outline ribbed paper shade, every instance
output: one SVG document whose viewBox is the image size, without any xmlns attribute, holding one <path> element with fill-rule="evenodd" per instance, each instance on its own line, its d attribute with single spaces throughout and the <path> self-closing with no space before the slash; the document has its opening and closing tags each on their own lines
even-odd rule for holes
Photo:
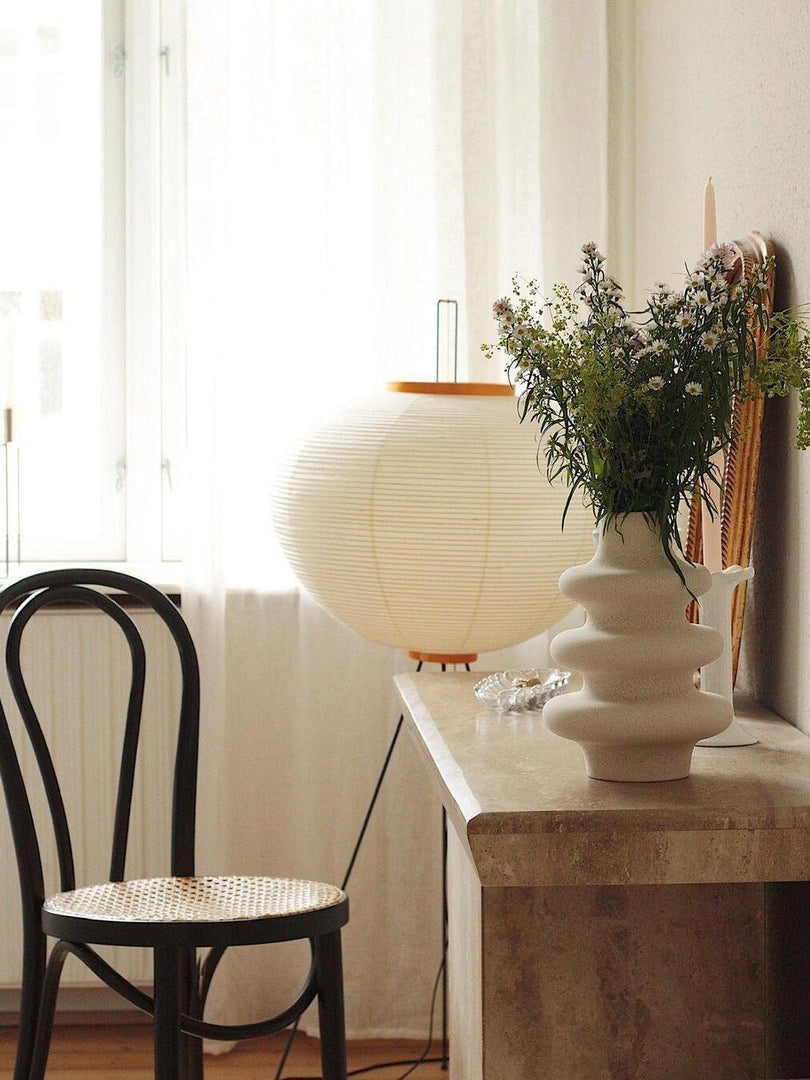
<svg viewBox="0 0 810 1080">
<path fill-rule="evenodd" d="M 434 384 L 422 384 L 423 393 L 389 392 L 355 406 L 312 436 L 298 449 L 281 480 L 276 496 L 275 521 L 284 551 L 299 579 L 328 611 L 370 640 L 418 652 L 454 656 L 498 649 L 526 640 L 556 622 L 572 606 L 557 590 L 560 572 L 592 554 L 592 514 L 573 500 L 564 533 L 559 526 L 568 491 L 549 484 L 537 459 L 536 426 L 519 423 L 514 396 L 494 392 L 443 392 Z"/>
</svg>

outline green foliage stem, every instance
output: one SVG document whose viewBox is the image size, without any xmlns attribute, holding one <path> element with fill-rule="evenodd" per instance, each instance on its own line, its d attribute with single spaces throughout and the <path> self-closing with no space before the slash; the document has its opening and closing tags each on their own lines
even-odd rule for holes
<svg viewBox="0 0 810 1080">
<path fill-rule="evenodd" d="M 605 270 L 605 259 L 593 243 L 583 245 L 582 283 L 575 291 L 558 284 L 547 300 L 536 282 L 514 281 L 514 296 L 496 301 L 493 308 L 498 327 L 498 345 L 484 348 L 490 357 L 496 347 L 506 353 L 508 373 L 519 390 L 520 416 L 540 425 L 549 479 L 564 481 L 592 507 L 597 522 L 605 526 L 631 513 L 642 512 L 659 531 L 664 549 L 675 567 L 672 551 L 682 549 L 677 523 L 680 508 L 697 490 L 713 515 L 718 514 L 710 482 L 722 482 L 711 457 L 732 443 L 734 401 L 754 392 L 782 396 L 794 389 L 800 393 L 796 447 L 810 446 L 810 345 L 802 313 L 783 313 L 769 318 L 766 305 L 773 259 L 744 275 L 736 247 L 716 244 L 688 275 L 680 292 L 663 285 L 655 286 L 643 311 L 627 311 L 620 286 Z M 765 335 L 765 349 L 757 339 L 756 330 Z"/>
</svg>

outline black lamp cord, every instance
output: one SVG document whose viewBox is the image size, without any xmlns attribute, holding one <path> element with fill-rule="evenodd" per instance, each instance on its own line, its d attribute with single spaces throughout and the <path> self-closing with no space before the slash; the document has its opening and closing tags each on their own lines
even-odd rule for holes
<svg viewBox="0 0 810 1080">
<path fill-rule="evenodd" d="M 445 971 L 447 942 L 445 937 L 441 961 L 434 982 L 430 1003 L 428 1036 L 424 1050 L 418 1058 L 380 1063 L 349 1071 L 347 1076 L 358 1076 L 379 1070 L 403 1066 L 409 1066 L 396 1080 L 405 1080 L 423 1063 L 442 1063 L 446 1068 L 446 1057 L 444 1053 L 439 1057 L 428 1057 L 433 1044 L 435 1013 L 438 989 Z M 400 714 L 379 775 L 345 873 L 341 886 L 344 891 L 350 879 L 361 848 L 399 737 L 404 721 L 404 714 Z M 292 1024 L 275 1076 L 275 1080 L 282 1080 L 282 1076 L 300 1021 L 300 1017 Z M 312 1079 L 291 1076 L 285 1080 L 308 1080 Z M 415 671 L 420 672 L 424 663 L 420 660 Z M 446 664 L 441 664 L 442 672 L 446 671 Z M 470 672 L 470 665 L 466 662 L 465 669 Z M 442 916 L 446 920 L 446 910 Z"/>
</svg>

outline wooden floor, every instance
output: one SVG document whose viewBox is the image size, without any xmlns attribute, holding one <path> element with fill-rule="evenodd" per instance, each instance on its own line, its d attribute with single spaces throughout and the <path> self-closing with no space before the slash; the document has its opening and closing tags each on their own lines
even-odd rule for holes
<svg viewBox="0 0 810 1080">
<path fill-rule="evenodd" d="M 55 1032 L 47 1075 L 48 1080 L 152 1080 L 152 1036 L 150 1026 L 58 1027 Z M 283 1044 L 283 1036 L 241 1044 L 229 1054 L 218 1057 L 206 1056 L 205 1080 L 272 1080 Z M 349 1068 L 360 1068 L 376 1062 L 415 1058 L 421 1054 L 425 1044 L 387 1040 L 349 1044 Z M 301 1035 L 293 1049 L 284 1072 L 284 1080 L 320 1077 L 318 1043 Z M 0 1080 L 11 1080 L 14 1055 L 14 1030 L 0 1030 Z M 448 1074 L 437 1064 L 424 1064 L 414 1071 L 412 1080 L 446 1080 Z M 369 1080 L 396 1080 L 406 1069 L 376 1070 L 362 1075 Z"/>
</svg>

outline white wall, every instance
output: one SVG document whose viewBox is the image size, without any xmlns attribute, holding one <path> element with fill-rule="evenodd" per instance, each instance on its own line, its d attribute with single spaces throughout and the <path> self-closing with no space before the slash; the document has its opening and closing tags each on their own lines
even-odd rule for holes
<svg viewBox="0 0 810 1080">
<path fill-rule="evenodd" d="M 695 259 L 702 246 L 702 189 L 710 174 L 717 189 L 719 235 L 730 240 L 756 228 L 771 238 L 778 248 L 778 302 L 781 307 L 810 301 L 810 2 L 799 0 L 635 0 L 629 28 L 624 0 L 611 7 L 611 140 L 614 174 L 624 177 L 625 204 L 613 194 L 612 207 L 624 215 L 619 235 L 631 238 L 630 258 L 615 239 L 612 244 L 624 273 L 630 272 L 636 297 L 660 278 L 676 280 L 685 260 Z M 776 710 L 810 733 L 810 573 L 805 569 L 810 511 L 810 456 L 792 450 L 795 402 L 769 402 L 766 419 L 754 557 L 757 572 L 748 619 L 744 678 Z"/>
</svg>

